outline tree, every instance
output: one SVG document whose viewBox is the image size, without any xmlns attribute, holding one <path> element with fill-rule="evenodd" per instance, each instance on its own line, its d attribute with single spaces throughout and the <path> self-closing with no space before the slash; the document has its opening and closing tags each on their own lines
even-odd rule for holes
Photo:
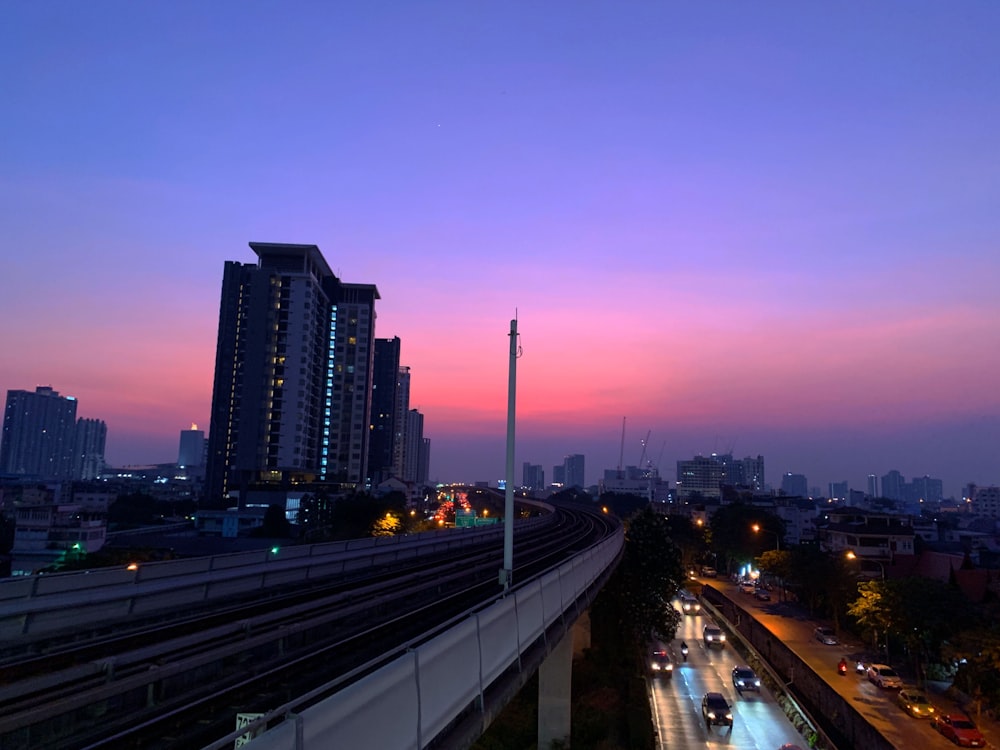
<svg viewBox="0 0 1000 750">
<path fill-rule="evenodd" d="M 897 627 L 894 617 L 897 608 L 892 600 L 892 593 L 884 581 L 865 581 L 858 584 L 858 597 L 848 608 L 848 614 L 854 617 L 861 627 L 872 632 L 874 648 L 879 649 L 879 633 L 884 635 Z"/>
<path fill-rule="evenodd" d="M 784 522 L 778 517 L 745 503 L 738 502 L 722 506 L 715 511 L 710 520 L 712 546 L 728 573 L 732 568 L 734 563 L 738 565 L 749 561 L 767 549 L 771 549 L 776 537 L 780 539 L 784 533 Z M 767 533 L 755 534 L 752 529 L 754 524 L 759 524 Z"/>
<path fill-rule="evenodd" d="M 620 568 L 622 579 L 622 604 L 629 616 L 629 626 L 634 636 L 643 642 L 654 634 L 666 639 L 673 638 L 680 621 L 680 615 L 670 602 L 684 581 L 680 550 L 674 543 L 670 534 L 670 525 L 664 516 L 647 507 L 631 517 L 626 524 L 626 545 Z"/>
</svg>

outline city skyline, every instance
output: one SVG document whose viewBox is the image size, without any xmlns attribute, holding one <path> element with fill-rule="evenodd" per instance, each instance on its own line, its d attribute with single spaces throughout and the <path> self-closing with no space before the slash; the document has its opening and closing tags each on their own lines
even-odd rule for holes
<svg viewBox="0 0 1000 750">
<path fill-rule="evenodd" d="M 791 5 L 611 7 L 562 3 L 539 8 L 443 4 L 340 8 L 181 3 L 165 7 L 18 4 L 9 8 L 0 51 L 8 114 L 0 126 L 0 211 L 8 248 L 1 260 L 0 392 L 47 385 L 79 400 L 79 416 L 107 422 L 107 460 L 118 465 L 171 461 L 186 424 L 209 425 L 220 281 L 225 261 L 243 255 L 248 242 L 315 243 L 338 275 L 378 285 L 376 338 L 398 337 L 415 381 L 409 404 L 424 413 L 433 478 L 495 481 L 503 477 L 508 321 L 517 315 L 521 337 L 516 468 L 526 461 L 550 471 L 565 455 L 584 454 L 588 484 L 619 464 L 638 464 L 647 432 L 646 456 L 671 481 L 676 461 L 714 452 L 765 456 L 769 485 L 793 471 L 820 488 L 841 480 L 864 490 L 868 473 L 941 477 L 947 498 L 967 483 L 1000 484 L 1000 299 L 1000 216 L 1000 63 L 993 52 L 1000 7 L 972 1 L 958 11 L 922 1 L 816 8 Z"/>
</svg>

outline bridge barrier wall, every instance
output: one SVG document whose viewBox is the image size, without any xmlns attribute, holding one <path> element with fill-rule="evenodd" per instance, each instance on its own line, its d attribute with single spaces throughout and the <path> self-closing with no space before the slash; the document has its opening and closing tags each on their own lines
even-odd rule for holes
<svg viewBox="0 0 1000 750">
<path fill-rule="evenodd" d="M 135 570 L 110 568 L 0 580 L 0 638 L 9 639 L 54 633 L 93 623 L 168 610 L 228 596 L 310 581 L 468 546 L 503 538 L 503 528 L 436 530 L 408 536 L 394 536 L 309 545 L 282 547 L 278 555 L 267 549 L 198 558 L 146 563 Z M 552 522 L 551 514 L 516 522 L 520 530 Z"/>
<path fill-rule="evenodd" d="M 515 588 L 513 592 L 382 667 L 297 714 L 286 713 L 288 720 L 252 740 L 247 746 L 251 750 L 300 750 L 316 748 L 336 750 L 369 747 L 381 750 L 418 750 L 427 746 L 464 713 L 482 705 L 485 689 L 509 668 L 518 668 L 522 655 L 546 635 L 546 630 L 576 606 L 577 598 L 588 589 L 617 558 L 624 542 L 622 529 L 589 551 L 582 552 L 552 571 Z M 298 731 L 292 731 L 288 725 L 297 725 Z M 509 635 L 517 632 L 516 643 Z"/>
</svg>

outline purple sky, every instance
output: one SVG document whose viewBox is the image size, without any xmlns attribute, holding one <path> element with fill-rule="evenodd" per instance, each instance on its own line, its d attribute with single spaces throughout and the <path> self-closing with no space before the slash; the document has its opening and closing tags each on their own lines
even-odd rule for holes
<svg viewBox="0 0 1000 750">
<path fill-rule="evenodd" d="M 411 404 L 425 413 L 434 477 L 470 481 L 503 477 L 508 325 L 517 310 L 524 354 L 519 361 L 517 477 L 524 460 L 550 468 L 569 452 L 586 454 L 588 482 L 619 463 L 622 417 L 628 417 L 624 463 L 638 464 L 648 430 L 647 458 L 674 480 L 676 460 L 714 451 L 765 457 L 770 484 L 786 471 L 806 474 L 812 486 L 845 479 L 860 490 L 868 473 L 938 476 L 952 495 L 965 483 L 1000 483 L 1000 6 L 997 2 L 693 3 L 293 2 L 11 2 L 0 28 L 0 208 L 0 391 L 49 385 L 80 400 L 79 414 L 109 423 L 107 459 L 116 465 L 176 460 L 178 432 L 194 421 L 207 428 L 223 262 L 254 260 L 249 241 L 316 243 L 344 281 L 379 285 L 377 336 L 400 336 L 413 377 Z"/>
</svg>

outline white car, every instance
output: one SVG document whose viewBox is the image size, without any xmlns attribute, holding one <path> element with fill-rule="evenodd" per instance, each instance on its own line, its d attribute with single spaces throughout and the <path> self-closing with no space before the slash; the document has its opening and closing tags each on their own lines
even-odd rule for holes
<svg viewBox="0 0 1000 750">
<path fill-rule="evenodd" d="M 883 664 L 870 664 L 867 670 L 867 676 L 869 680 L 880 688 L 891 688 L 895 689 L 902 688 L 902 681 L 899 675 L 890 666 Z"/>
<path fill-rule="evenodd" d="M 815 628 L 814 635 L 817 640 L 826 645 L 837 645 L 838 641 L 834 630 L 829 627 L 822 626 Z"/>
<path fill-rule="evenodd" d="M 742 593 L 749 594 L 753 594 L 756 590 L 756 586 L 753 582 L 749 581 L 744 581 L 739 584 L 739 589 Z"/>
</svg>

